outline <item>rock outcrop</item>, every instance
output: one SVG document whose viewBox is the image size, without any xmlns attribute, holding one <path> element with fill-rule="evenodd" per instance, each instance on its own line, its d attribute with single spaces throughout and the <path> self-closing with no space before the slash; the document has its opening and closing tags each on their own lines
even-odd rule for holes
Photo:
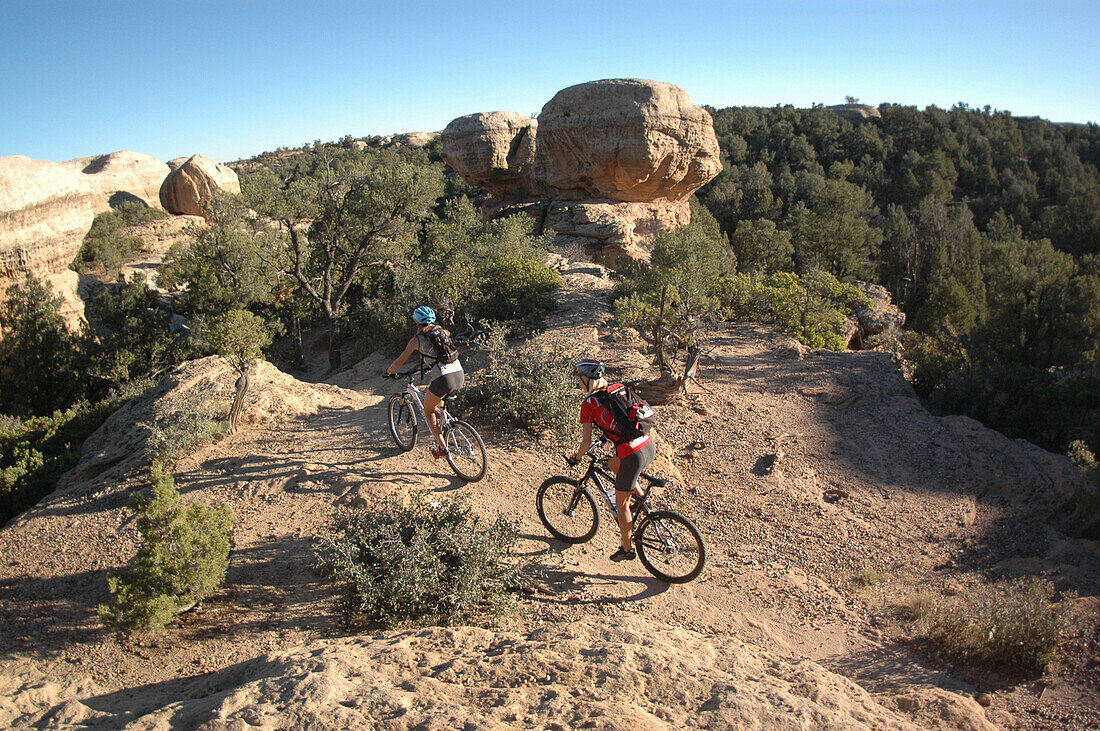
<svg viewBox="0 0 1100 731">
<path fill-rule="evenodd" d="M 606 620 L 543 628 L 527 634 L 467 627 L 418 629 L 315 642 L 306 646 L 283 649 L 199 679 L 176 681 L 183 690 L 172 697 L 142 695 L 142 715 L 136 718 L 102 704 L 82 702 L 102 692 L 85 678 L 66 686 L 40 675 L 8 681 L 13 702 L 0 708 L 0 720 L 21 728 L 82 724 L 142 728 L 318 728 L 363 729 L 452 728 L 597 728 L 614 729 L 771 728 L 919 729 L 905 717 L 882 706 L 859 686 L 811 661 L 794 659 L 729 638 L 705 637 L 691 631 L 639 620 L 610 622 Z"/>
<path fill-rule="evenodd" d="M 241 193 L 238 176 L 231 168 L 218 163 L 203 155 L 197 154 L 175 167 L 164 179 L 159 191 L 159 199 L 162 205 L 168 212 L 179 215 L 206 216 L 203 205 L 210 201 L 215 191 L 234 193 Z"/>
<path fill-rule="evenodd" d="M 76 170 L 86 175 L 94 191 L 111 206 L 115 207 L 127 201 L 139 201 L 150 207 L 159 207 L 159 188 L 170 171 L 169 166 L 153 157 L 130 151 L 120 151 L 108 154 L 75 159 L 61 164 L 65 167 Z"/>
<path fill-rule="evenodd" d="M 872 348 L 880 342 L 885 334 L 898 332 L 905 324 L 906 316 L 892 301 L 892 297 L 889 291 L 881 285 L 857 281 L 856 286 L 870 299 L 870 305 L 853 311 L 848 320 L 848 328 L 847 347 L 857 349 Z"/>
<path fill-rule="evenodd" d="M 684 200 L 721 171 L 719 148 L 709 113 L 692 102 L 684 90 L 672 84 L 631 79 L 614 79 L 577 85 L 560 91 L 544 107 L 540 115 L 533 175 L 553 200 L 604 199 L 627 202 L 647 202 L 659 199 Z"/>
<path fill-rule="evenodd" d="M 833 112 L 838 116 L 854 124 L 865 122 L 872 119 L 881 119 L 881 114 L 876 107 L 869 105 L 854 103 L 848 104 L 826 106 L 826 109 Z"/>
<path fill-rule="evenodd" d="M 79 250 L 82 241 L 96 214 L 127 201 L 135 201 L 157 206 L 157 190 L 169 171 L 168 166 L 149 156 L 127 151 L 57 163 L 15 156 L 0 158 L 0 295 L 11 281 L 20 280 L 27 271 L 45 277 L 63 271 Z"/>
<path fill-rule="evenodd" d="M 709 112 L 694 104 L 682 88 L 667 83 L 635 79 L 613 79 L 580 84 L 560 91 L 546 104 L 537 120 L 515 112 L 494 112 L 469 115 L 453 120 L 442 133 L 443 158 L 469 183 L 485 188 L 491 195 L 484 208 L 488 217 L 523 211 L 537 218 L 541 228 L 555 231 L 561 244 L 581 243 L 595 260 L 613 264 L 620 255 L 644 259 L 657 235 L 689 221 L 688 197 L 721 170 L 719 149 Z"/>
<path fill-rule="evenodd" d="M 518 200 L 538 197 L 541 191 L 528 177 L 533 169 L 537 121 L 517 112 L 497 111 L 463 116 L 451 121 L 442 134 L 442 153 L 444 158 L 469 184 L 483 187 L 495 197 L 506 200 Z"/>
</svg>

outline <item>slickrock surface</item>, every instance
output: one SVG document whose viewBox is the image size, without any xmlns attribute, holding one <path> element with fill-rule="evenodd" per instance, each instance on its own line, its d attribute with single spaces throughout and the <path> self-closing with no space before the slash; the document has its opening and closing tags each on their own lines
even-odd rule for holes
<svg viewBox="0 0 1100 731">
<path fill-rule="evenodd" d="M 569 447 L 546 437 L 482 427 L 492 463 L 485 481 L 466 485 L 420 446 L 407 454 L 394 447 L 386 423 L 385 401 L 397 388 L 376 376 L 394 354 L 378 353 L 319 385 L 301 382 L 265 365 L 259 369 L 242 431 L 180 460 L 174 474 L 184 499 L 228 503 L 238 518 L 225 588 L 156 637 L 123 640 L 99 627 L 94 607 L 107 599 L 105 573 L 133 556 L 137 535 L 125 500 L 142 479 L 140 455 L 154 424 L 188 402 L 211 401 L 214 414 L 227 411 L 234 375 L 214 358 L 186 365 L 164 385 L 115 415 L 85 447 L 84 460 L 55 493 L 0 531 L 0 726 L 105 728 L 388 727 L 673 728 L 696 725 L 771 728 L 1085 728 L 1098 723 L 1096 594 L 1100 593 L 1100 557 L 1095 542 L 1066 539 L 1057 520 L 1083 479 L 1065 458 L 1004 437 L 962 417 L 937 418 L 923 408 L 887 354 L 809 352 L 768 328 L 731 325 L 712 334 L 700 388 L 691 402 L 659 408 L 657 472 L 675 479 L 651 501 L 692 516 L 708 540 L 708 567 L 694 583 L 669 587 L 634 562 L 612 563 L 617 534 L 608 514 L 591 543 L 569 547 L 549 538 L 534 510 L 534 491 L 547 476 L 571 472 L 559 458 Z M 533 565 L 531 593 L 519 597 L 517 611 L 492 630 L 464 627 L 380 632 L 347 628 L 339 618 L 340 591 L 314 572 L 311 544 L 337 508 L 409 490 L 425 491 L 435 501 L 461 496 L 486 519 L 501 515 L 519 523 L 520 551 Z M 1067 646 L 1040 680 L 1022 683 L 943 664 L 906 644 L 896 607 L 913 591 L 963 591 L 996 578 L 1038 574 L 1081 594 Z M 650 360 L 613 323 L 606 301 L 612 281 L 601 267 L 558 260 L 566 284 L 559 312 L 534 342 L 606 359 L 628 378 L 646 375 Z M 865 589 L 856 578 L 870 568 L 882 583 Z M 464 355 L 475 379 L 479 353 Z"/>
</svg>

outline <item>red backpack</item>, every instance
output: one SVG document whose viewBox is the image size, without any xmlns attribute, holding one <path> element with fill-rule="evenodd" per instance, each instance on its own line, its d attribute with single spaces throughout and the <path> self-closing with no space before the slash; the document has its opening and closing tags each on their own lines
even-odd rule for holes
<svg viewBox="0 0 1100 731">
<path fill-rule="evenodd" d="M 651 406 L 632 389 L 624 384 L 612 384 L 606 390 L 597 392 L 596 396 L 602 405 L 609 409 L 614 417 L 618 432 L 617 436 L 620 440 L 629 442 L 649 432 L 656 423 L 656 416 Z"/>
</svg>

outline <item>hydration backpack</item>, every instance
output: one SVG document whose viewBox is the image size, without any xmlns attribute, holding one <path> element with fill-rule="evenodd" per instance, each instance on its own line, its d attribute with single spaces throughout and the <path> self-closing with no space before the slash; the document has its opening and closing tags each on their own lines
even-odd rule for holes
<svg viewBox="0 0 1100 731">
<path fill-rule="evenodd" d="M 619 429 L 618 437 L 624 441 L 631 441 L 649 432 L 656 423 L 656 416 L 651 406 L 632 389 L 622 384 L 613 384 L 597 395 L 601 403 L 610 410 Z"/>
<path fill-rule="evenodd" d="M 449 364 L 457 360 L 459 356 L 457 347 L 447 332 L 441 327 L 437 325 L 426 332 L 425 334 L 433 349 L 433 353 L 426 354 L 438 363 Z"/>
</svg>

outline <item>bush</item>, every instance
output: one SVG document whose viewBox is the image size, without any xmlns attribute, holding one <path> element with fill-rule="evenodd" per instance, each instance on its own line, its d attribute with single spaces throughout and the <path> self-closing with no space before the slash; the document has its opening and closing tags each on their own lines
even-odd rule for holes
<svg viewBox="0 0 1100 731">
<path fill-rule="evenodd" d="M 918 631 L 933 647 L 947 655 L 969 663 L 978 663 L 997 670 L 1023 674 L 1039 674 L 1043 672 L 1057 648 L 1070 611 L 1072 595 L 1063 596 L 1061 602 L 1055 604 L 1053 584 L 1043 578 L 1023 579 L 992 586 L 983 586 L 950 599 L 922 597 L 921 602 L 912 604 L 907 610 L 916 620 Z"/>
<path fill-rule="evenodd" d="M 516 348 L 509 348 L 500 327 L 491 332 L 488 347 L 490 363 L 483 374 L 479 374 L 476 381 L 458 392 L 455 407 L 469 413 L 471 419 L 481 423 L 529 429 L 533 431 L 548 431 L 560 437 L 566 437 L 577 424 L 578 402 L 572 377 L 574 364 L 580 357 L 561 351 L 548 354 L 529 344 Z"/>
<path fill-rule="evenodd" d="M 185 408 L 172 412 L 157 420 L 151 428 L 151 433 L 146 446 L 147 457 L 153 461 L 162 461 L 170 465 L 183 457 L 196 451 L 199 447 L 219 441 L 225 434 L 228 427 L 226 410 L 213 413 L 211 403 L 195 401 Z"/>
<path fill-rule="evenodd" d="M 519 565 L 513 553 L 518 527 L 499 516 L 488 528 L 479 530 L 480 522 L 465 503 L 457 500 L 441 503 L 429 502 L 417 493 L 406 506 L 395 496 L 375 511 L 354 508 L 337 514 L 332 531 L 319 539 L 315 549 L 322 572 L 345 584 L 348 593 L 346 610 L 351 621 L 358 624 L 379 624 L 387 628 L 406 623 L 421 624 L 467 622 L 500 614 L 510 603 L 512 590 L 519 586 Z"/>
<path fill-rule="evenodd" d="M 843 337 L 846 327 L 846 317 L 855 308 L 869 303 L 866 297 L 855 286 L 841 282 L 827 272 L 812 272 L 801 277 L 789 272 L 781 272 L 762 277 L 757 277 L 741 274 L 726 278 L 716 283 L 715 290 L 722 302 L 726 316 L 732 319 L 750 319 L 773 323 L 809 347 L 842 350 L 847 346 Z"/>
<path fill-rule="evenodd" d="M 123 204 L 114 210 L 107 211 L 96 216 L 73 265 L 74 269 L 84 272 L 91 271 L 94 266 L 102 267 L 104 274 L 112 270 L 118 270 L 124 262 L 142 249 L 144 243 L 140 237 L 130 235 L 125 232 L 125 228 L 142 223 L 167 217 L 166 211 L 147 206 L 142 202 L 129 202 Z"/>
<path fill-rule="evenodd" d="M 0 415 L 0 524 L 36 503 L 55 488 L 58 478 L 78 461 L 80 454 L 79 446 L 99 427 L 108 416 L 128 401 L 148 388 L 148 382 L 134 383 L 124 391 L 110 396 L 94 406 L 84 404 L 46 416 L 21 420 Z"/>
<path fill-rule="evenodd" d="M 108 586 L 112 597 L 110 603 L 98 606 L 99 616 L 105 625 L 128 631 L 159 631 L 181 611 L 209 596 L 225 581 L 230 547 L 230 530 L 234 522 L 233 512 L 223 504 L 212 508 L 196 503 L 184 507 L 171 476 L 161 462 L 155 462 L 151 468 L 152 496 L 134 493 L 129 505 L 136 515 L 137 528 L 143 540 L 135 557 L 125 569 L 108 575 Z"/>
</svg>

